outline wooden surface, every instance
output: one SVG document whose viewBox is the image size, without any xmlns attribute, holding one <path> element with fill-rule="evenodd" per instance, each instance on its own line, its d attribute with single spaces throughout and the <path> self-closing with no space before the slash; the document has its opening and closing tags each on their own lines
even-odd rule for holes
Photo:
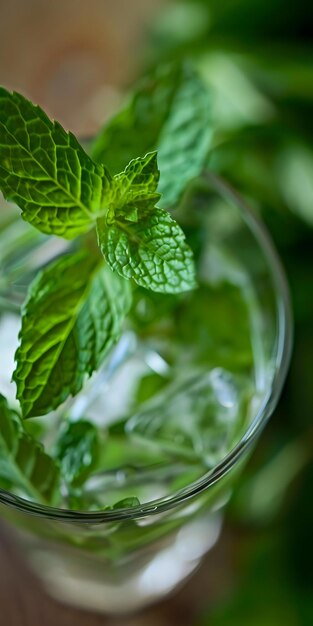
<svg viewBox="0 0 313 626">
<path fill-rule="evenodd" d="M 39 583 L 30 572 L 18 553 L 17 549 L 7 528 L 0 525 L 0 626 L 177 626 L 194 626 L 201 611 L 209 606 L 229 585 L 229 578 L 233 556 L 233 541 L 229 534 L 224 532 L 222 539 L 219 543 L 210 553 L 194 576 L 173 596 L 160 604 L 151 607 L 138 615 L 112 619 L 100 615 L 88 613 L 59 604 L 48 596 L 41 588 Z"/>
</svg>

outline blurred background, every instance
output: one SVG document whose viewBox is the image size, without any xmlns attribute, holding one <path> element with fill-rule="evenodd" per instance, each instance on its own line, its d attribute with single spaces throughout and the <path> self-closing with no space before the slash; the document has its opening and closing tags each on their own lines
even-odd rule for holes
<svg viewBox="0 0 313 626">
<path fill-rule="evenodd" d="M 291 290 L 295 322 L 295 346 L 290 372 L 282 399 L 238 485 L 228 510 L 225 530 L 218 550 L 181 594 L 160 612 L 140 617 L 138 623 L 204 626 L 311 626 L 313 622 L 313 381 L 313 45 L 310 32 L 313 14 L 313 6 L 279 0 L 119 0 L 65 0 L 53 2 L 42 0 L 0 0 L 0 84 L 18 90 L 38 102 L 67 127 L 82 136 L 91 136 L 118 107 L 125 91 L 144 71 L 163 61 L 188 57 L 194 59 L 204 79 L 212 86 L 215 142 L 208 165 L 232 183 L 261 214 L 271 233 L 285 266 Z"/>
</svg>

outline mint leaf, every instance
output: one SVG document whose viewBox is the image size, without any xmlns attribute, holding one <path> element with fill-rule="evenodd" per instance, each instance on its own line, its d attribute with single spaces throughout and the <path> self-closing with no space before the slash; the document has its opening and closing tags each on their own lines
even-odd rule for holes
<svg viewBox="0 0 313 626">
<path fill-rule="evenodd" d="M 111 187 L 110 199 L 111 207 L 111 216 L 114 217 L 121 215 L 125 220 L 132 221 L 138 221 L 139 217 L 138 212 L 138 206 L 142 212 L 145 208 L 155 204 L 160 199 L 160 194 L 156 192 L 159 180 L 159 171 L 157 163 L 157 152 L 152 152 L 141 158 L 133 159 L 126 167 L 124 171 L 114 176 Z"/>
<path fill-rule="evenodd" d="M 196 74 L 189 71 L 184 76 L 177 90 L 167 119 L 158 140 L 158 162 L 161 175 L 158 189 L 162 196 L 160 206 L 166 208 L 175 204 L 179 199 L 189 182 L 200 174 L 206 162 L 212 139 L 211 95 L 207 88 Z"/>
<path fill-rule="evenodd" d="M 169 293 L 176 293 L 194 288 L 195 284 L 195 273 L 192 253 L 185 241 L 185 237 L 179 226 L 170 216 L 168 212 L 155 207 L 155 202 L 161 197 L 156 192 L 159 179 L 159 171 L 157 163 L 157 154 L 153 152 L 131 161 L 122 173 L 114 176 L 111 188 L 111 206 L 106 217 L 97 221 L 98 239 L 101 250 L 112 270 L 127 278 L 132 278 L 140 285 L 158 292 Z"/>
<path fill-rule="evenodd" d="M 62 257 L 53 262 L 37 275 L 30 287 L 28 296 L 22 311 L 22 327 L 20 333 L 20 345 L 16 354 L 17 366 L 13 376 L 17 386 L 17 397 L 20 401 L 24 417 L 43 415 L 56 408 L 70 396 L 77 394 L 83 386 L 84 379 L 99 367 L 114 342 L 119 338 L 124 318 L 130 308 L 131 296 L 129 284 L 116 275 L 99 259 L 84 251 Z"/>
<path fill-rule="evenodd" d="M 103 218 L 97 222 L 98 238 L 101 250 L 111 269 L 128 279 L 132 278 L 139 285 L 158 292 L 169 293 L 177 293 L 195 288 L 195 273 L 192 252 L 186 243 L 184 234 L 180 227 L 171 217 L 167 211 L 152 206 L 150 211 L 142 217 L 138 223 L 132 223 L 120 218 L 110 224 Z"/>
<path fill-rule="evenodd" d="M 42 110 L 17 93 L 11 93 L 0 87 L 0 188 L 6 199 L 13 201 L 22 209 L 22 217 L 42 232 L 61 236 L 70 239 L 90 229 L 93 221 L 99 216 L 109 190 L 111 177 L 103 165 L 96 165 L 85 152 L 71 133 L 67 133 L 58 122 L 52 122 Z"/>
<path fill-rule="evenodd" d="M 96 464 L 99 453 L 100 444 L 98 430 L 92 423 L 87 420 L 82 419 L 78 421 L 64 424 L 61 430 L 55 445 L 54 455 L 60 463 L 62 475 L 67 483 L 74 486 L 79 486 L 84 482 Z"/>
<path fill-rule="evenodd" d="M 167 208 L 176 203 L 190 180 L 198 175 L 205 164 L 212 139 L 211 93 L 208 88 L 190 66 L 179 66 L 175 64 L 158 70 L 141 82 L 136 92 L 126 107 L 109 122 L 100 133 L 92 148 L 92 156 L 99 163 L 108 162 L 113 173 L 121 171 L 131 158 L 157 149 L 160 172 L 160 182 L 158 190 L 162 195 L 161 206 Z"/>
<path fill-rule="evenodd" d="M 24 429 L 22 421 L 16 412 L 10 409 L 5 398 L 0 393 L 0 481 L 4 488 L 19 490 L 28 497 L 44 502 L 53 500 L 59 480 L 59 468 L 53 459 L 45 453 L 43 446 L 33 439 Z"/>
</svg>

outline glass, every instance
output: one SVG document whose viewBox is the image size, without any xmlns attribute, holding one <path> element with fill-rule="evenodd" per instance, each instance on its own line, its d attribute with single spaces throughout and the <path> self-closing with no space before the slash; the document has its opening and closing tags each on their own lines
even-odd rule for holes
<svg viewBox="0 0 313 626">
<path fill-rule="evenodd" d="M 125 421 L 120 414 L 108 426 L 111 439 L 122 445 L 120 454 L 129 455 L 124 470 L 102 472 L 91 480 L 86 495 L 96 492 L 103 509 L 105 502 L 113 505 L 107 510 L 76 510 L 67 506 L 66 498 L 59 508 L 46 506 L 0 488 L 1 515 L 15 528 L 21 548 L 50 593 L 65 602 L 113 614 L 136 610 L 163 597 L 189 576 L 220 536 L 223 509 L 230 497 L 234 482 L 277 403 L 289 362 L 291 342 L 291 319 L 287 287 L 280 263 L 264 226 L 235 191 L 213 174 L 206 173 L 189 189 L 178 218 L 199 256 L 199 276 L 205 287 L 192 293 L 189 307 L 184 305 L 180 317 L 175 318 L 175 336 L 179 334 L 184 351 L 178 350 L 171 335 L 166 335 L 165 350 L 170 364 L 176 361 L 173 380 L 163 389 L 164 350 L 158 328 L 144 357 L 154 375 L 141 377 L 140 392 L 144 395 L 137 408 Z M 26 277 L 67 245 L 61 241 L 55 244 L 18 221 L 4 230 L 2 256 L 7 248 L 10 264 L 0 283 L 0 337 L 10 343 L 9 321 L 19 308 Z M 135 332 L 126 331 L 108 363 L 70 406 L 72 416 L 87 409 L 95 412 L 95 419 L 111 410 L 104 405 L 103 384 L 109 386 L 111 392 L 121 368 L 126 368 L 126 378 L 117 378 L 121 396 L 125 395 L 123 380 L 134 386 L 134 359 L 142 358 L 142 325 L 153 313 L 139 295 L 135 315 L 139 340 L 132 349 Z M 165 316 L 166 328 L 173 323 L 174 308 Z M 208 343 L 205 318 L 215 341 Z M 131 455 L 140 454 L 141 465 L 137 467 Z M 156 306 L 157 316 L 163 315 L 159 299 Z M 2 358 L 11 358 L 2 344 Z M 19 246 L 14 248 L 14 238 L 19 237 Z M 131 497 L 139 493 L 140 502 Z M 14 232 L 13 247 L 9 235 Z M 9 387 L 1 391 L 12 393 Z"/>
</svg>

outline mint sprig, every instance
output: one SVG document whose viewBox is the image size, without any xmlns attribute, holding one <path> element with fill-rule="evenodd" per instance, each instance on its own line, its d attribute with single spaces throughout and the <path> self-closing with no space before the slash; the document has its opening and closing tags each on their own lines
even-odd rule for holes
<svg viewBox="0 0 313 626">
<path fill-rule="evenodd" d="M 22 311 L 22 325 L 20 333 L 20 345 L 16 354 L 17 366 L 13 376 L 17 386 L 17 398 L 19 399 L 24 417 L 43 415 L 58 407 L 70 395 L 75 395 L 81 390 L 85 378 L 93 373 L 101 364 L 104 358 L 121 333 L 122 324 L 131 304 L 131 293 L 129 283 L 112 272 L 99 257 L 83 251 L 59 258 L 38 274 L 30 288 L 28 296 Z"/>
<path fill-rule="evenodd" d="M 0 188 L 7 199 L 13 201 L 22 209 L 22 218 L 44 233 L 70 239 L 81 236 L 77 246 L 84 250 L 61 257 L 43 269 L 30 286 L 28 296 L 23 308 L 19 347 L 16 353 L 17 366 L 13 376 L 24 417 L 44 415 L 80 391 L 86 378 L 97 370 L 122 331 L 123 323 L 131 305 L 131 285 L 126 279 L 131 279 L 140 286 L 162 293 L 179 293 L 196 287 L 193 255 L 178 224 L 164 208 L 177 201 L 188 181 L 200 171 L 207 153 L 209 141 L 210 96 L 196 74 L 184 68 L 169 68 L 139 89 L 129 106 L 109 124 L 97 142 L 93 158 L 89 157 L 72 134 L 65 131 L 58 122 L 50 120 L 44 112 L 21 95 L 0 87 Z M 94 250 L 88 234 L 88 253 L 84 237 L 92 228 L 97 230 L 98 241 L 102 256 Z M 102 162 L 104 158 L 114 174 Z M 159 156 L 154 149 L 159 146 Z M 160 172 L 157 160 L 162 164 Z"/>
<path fill-rule="evenodd" d="M 170 293 L 192 289 L 195 285 L 193 259 L 179 226 L 166 214 L 154 208 L 160 198 L 158 190 L 159 172 L 156 153 L 152 152 L 131 161 L 122 172 L 112 177 L 104 165 L 95 163 L 84 151 L 73 135 L 67 132 L 56 122 L 52 122 L 40 108 L 34 105 L 19 94 L 0 89 L 0 187 L 6 198 L 14 201 L 22 208 L 22 217 L 44 233 L 53 234 L 70 239 L 86 232 L 97 224 L 101 250 L 113 270 L 117 270 L 120 275 L 134 280 L 149 289 Z M 137 225 L 127 231 L 124 227 L 128 221 Z M 160 254 L 155 253 L 156 242 L 160 250 Z M 181 263 L 189 264 L 184 272 Z M 159 241 L 164 236 L 164 242 Z"/>
<path fill-rule="evenodd" d="M 154 152 L 130 162 L 122 173 L 113 177 L 112 185 L 114 202 L 108 216 L 97 220 L 97 227 L 99 246 L 111 269 L 127 279 L 132 279 L 141 286 L 161 293 L 177 293 L 193 289 L 196 285 L 195 274 L 192 253 L 186 243 L 184 233 L 168 212 L 155 206 L 160 197 L 157 191 L 159 176 L 156 153 Z"/>
</svg>

